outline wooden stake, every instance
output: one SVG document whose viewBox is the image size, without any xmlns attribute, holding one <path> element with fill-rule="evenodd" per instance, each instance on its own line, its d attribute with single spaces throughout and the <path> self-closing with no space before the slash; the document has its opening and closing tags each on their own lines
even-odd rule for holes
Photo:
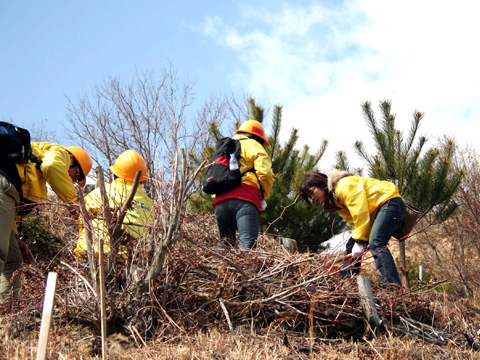
<svg viewBox="0 0 480 360">
<path fill-rule="evenodd" d="M 101 327 L 102 349 L 102 360 L 108 359 L 107 348 L 107 332 L 106 311 L 106 307 L 105 300 L 106 302 L 105 289 L 105 279 L 104 262 L 104 258 L 103 254 L 104 246 L 103 238 L 104 237 L 100 236 L 98 242 L 99 242 L 98 246 L 99 260 L 99 276 L 100 296 L 101 318 Z"/>
<path fill-rule="evenodd" d="M 38 346 L 37 351 L 37 360 L 45 360 L 46 358 L 47 345 L 50 327 L 51 326 L 52 314 L 54 303 L 54 299 L 56 288 L 57 277 L 57 273 L 53 272 L 49 272 L 48 274 L 45 295 L 42 317 Z"/>
<path fill-rule="evenodd" d="M 361 275 L 357 276 L 357 281 L 360 298 L 361 303 L 365 317 L 370 326 L 372 326 L 373 330 L 381 329 L 382 322 L 375 308 L 374 296 L 372 288 L 370 279 L 368 277 Z"/>
</svg>

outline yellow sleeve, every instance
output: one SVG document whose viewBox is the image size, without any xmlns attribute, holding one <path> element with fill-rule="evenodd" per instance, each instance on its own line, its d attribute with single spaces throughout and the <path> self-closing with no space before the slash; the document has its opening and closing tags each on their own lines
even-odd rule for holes
<svg viewBox="0 0 480 360">
<path fill-rule="evenodd" d="M 249 172 L 245 174 L 243 182 L 254 184 L 257 184 L 256 178 L 263 189 L 263 195 L 265 200 L 268 200 L 274 183 L 274 175 L 271 160 L 264 147 L 255 140 L 248 139 L 241 141 L 242 156 L 240 160 L 242 166 L 241 171 L 245 171 L 244 169 L 250 169 L 252 166 L 255 170 L 255 174 Z"/>
<path fill-rule="evenodd" d="M 49 150 L 44 153 L 40 168 L 42 175 L 51 187 L 54 192 L 65 202 L 75 202 L 77 199 L 77 195 L 75 187 L 68 173 L 70 162 L 69 152 L 60 146 L 52 146 Z"/>
<path fill-rule="evenodd" d="M 268 200 L 273 186 L 274 178 L 272 167 L 271 159 L 270 158 L 263 147 L 259 144 L 263 151 L 258 151 L 255 158 L 254 165 L 257 177 L 263 189 L 264 200 Z"/>
<path fill-rule="evenodd" d="M 341 208 L 343 209 L 338 210 L 338 214 L 348 223 L 352 225 L 353 225 L 353 220 L 350 213 L 346 208 Z"/>
<path fill-rule="evenodd" d="M 153 202 L 143 190 L 142 185 L 139 185 L 132 204 L 132 207 L 128 210 L 125 218 L 125 222 L 129 222 L 134 224 L 145 225 L 149 225 L 153 224 L 153 218 L 152 214 Z M 148 227 L 132 225 L 126 225 L 125 228 L 130 234 L 136 238 L 140 238 L 145 236 L 149 231 Z M 129 190 L 130 192 L 131 185 Z"/>
<path fill-rule="evenodd" d="M 356 240 L 368 241 L 372 225 L 368 203 L 367 196 L 363 186 L 363 180 L 359 177 L 347 177 L 340 180 L 335 188 L 335 192 L 339 199 L 339 202 L 348 210 L 348 214 L 344 211 L 339 211 L 339 214 L 354 227 L 354 231 L 352 237 Z"/>
<path fill-rule="evenodd" d="M 84 198 L 85 204 L 87 211 L 95 215 L 99 214 L 103 214 L 103 205 L 101 195 L 100 188 L 96 188 L 91 192 Z M 106 187 L 107 197 L 108 195 L 108 188 Z"/>
<path fill-rule="evenodd" d="M 95 251 L 95 255 L 98 259 L 98 248 L 97 239 L 101 236 L 104 240 L 104 253 L 107 254 L 110 252 L 108 233 L 103 220 L 103 207 L 100 189 L 96 188 L 85 197 L 84 200 L 86 209 L 90 215 L 92 215 L 91 219 L 92 231 L 94 234 L 94 242 L 93 247 Z M 82 221 L 78 221 L 79 235 L 77 242 L 77 246 L 74 253 L 78 256 L 86 252 L 88 247 L 86 237 L 84 226 Z M 108 184 L 105 188 L 108 194 Z"/>
</svg>

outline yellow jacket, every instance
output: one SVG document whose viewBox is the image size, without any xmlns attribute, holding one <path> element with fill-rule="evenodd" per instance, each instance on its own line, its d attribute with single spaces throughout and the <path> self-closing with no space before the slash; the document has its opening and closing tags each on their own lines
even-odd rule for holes
<svg viewBox="0 0 480 360">
<path fill-rule="evenodd" d="M 260 183 L 263 189 L 263 199 L 268 200 L 273 186 L 274 178 L 274 173 L 273 173 L 271 160 L 262 145 L 255 140 L 249 138 L 242 134 L 238 134 L 233 137 L 233 139 L 249 139 L 240 142 L 241 146 L 240 161 L 240 172 L 242 173 L 254 167 L 255 172 L 246 172 L 242 178 L 242 183 L 244 183 L 255 187 L 260 190 Z"/>
<path fill-rule="evenodd" d="M 135 238 L 140 238 L 147 235 L 149 228 L 141 225 L 149 225 L 153 223 L 153 218 L 151 214 L 153 203 L 140 185 L 139 185 L 133 199 L 132 208 L 128 210 L 123 223 L 132 223 L 127 225 L 123 224 L 122 228 Z M 102 236 L 104 240 L 104 254 L 109 254 L 110 250 L 108 232 L 103 219 L 103 208 L 100 190 L 101 189 L 97 188 L 85 197 L 85 204 L 87 209 L 94 217 L 92 221 L 93 230 L 95 234 L 94 243 L 95 254 L 98 256 L 98 245 L 97 241 L 98 237 Z M 106 185 L 106 193 L 109 199 L 109 205 L 111 209 L 119 209 L 125 201 L 132 188 L 133 182 L 121 179 L 117 179 L 110 184 Z M 87 251 L 87 246 L 84 228 L 80 224 L 80 233 L 76 249 L 74 250 L 75 254 L 79 255 Z M 120 249 L 120 254 L 125 257 L 126 253 L 126 248 Z"/>
<path fill-rule="evenodd" d="M 368 242 L 372 226 L 375 220 L 378 209 L 387 201 L 393 198 L 400 197 L 397 187 L 392 182 L 384 181 L 372 178 L 356 176 L 349 176 L 339 179 L 335 186 L 336 204 L 341 208 L 338 212 L 341 217 L 355 228 L 352 237 L 356 240 L 360 240 Z"/>
<path fill-rule="evenodd" d="M 71 161 L 68 151 L 63 146 L 45 142 L 36 143 L 32 141 L 32 153 L 40 163 L 39 168 L 35 162 L 29 161 L 25 164 L 17 164 L 17 168 L 22 182 L 23 197 L 31 201 L 36 202 L 44 201 L 47 197 L 47 190 L 46 183 L 48 183 L 54 192 L 65 202 L 75 202 L 77 199 L 77 194 L 73 182 L 68 173 Z"/>
</svg>

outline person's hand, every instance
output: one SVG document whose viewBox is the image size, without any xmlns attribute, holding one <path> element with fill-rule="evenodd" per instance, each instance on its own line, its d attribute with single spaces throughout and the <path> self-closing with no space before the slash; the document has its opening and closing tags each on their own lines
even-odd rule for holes
<svg viewBox="0 0 480 360">
<path fill-rule="evenodd" d="M 265 200 L 261 200 L 260 205 L 260 211 L 263 211 L 261 212 L 265 211 L 265 210 L 267 207 L 267 202 Z"/>
<path fill-rule="evenodd" d="M 28 265 L 34 263 L 35 260 L 27 244 L 21 240 L 17 239 L 17 242 L 19 246 L 22 256 L 24 263 Z"/>
<path fill-rule="evenodd" d="M 352 257 L 355 258 L 360 257 L 363 253 L 365 249 L 364 250 L 364 245 L 357 242 L 356 241 L 352 248 Z"/>
</svg>

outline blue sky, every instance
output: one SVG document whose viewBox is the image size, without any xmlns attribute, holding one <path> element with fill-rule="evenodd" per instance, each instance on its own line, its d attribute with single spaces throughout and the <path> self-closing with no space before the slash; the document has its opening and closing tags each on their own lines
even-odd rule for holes
<svg viewBox="0 0 480 360">
<path fill-rule="evenodd" d="M 480 56 L 477 46 L 480 29 L 477 19 L 480 6 L 473 1 L 406 1 L 398 2 L 377 0 L 331 1 L 176 1 L 75 1 L 0 0 L 0 119 L 17 123 L 28 127 L 45 119 L 48 127 L 55 130 L 61 143 L 68 100 L 91 92 L 94 86 L 114 76 L 128 82 L 136 72 L 158 71 L 172 64 L 183 81 L 195 82 L 196 102 L 198 106 L 212 94 L 222 95 L 250 93 L 267 109 L 278 103 L 284 106 L 282 136 L 287 137 L 292 127 L 299 128 L 300 141 L 316 149 L 322 139 L 330 140 L 329 150 L 320 164 L 322 170 L 329 171 L 335 151 L 344 150 L 354 160 L 352 145 L 357 139 L 369 143 L 370 136 L 361 114 L 360 104 L 369 99 L 377 112 L 379 99 L 391 99 L 399 128 L 407 132 L 414 109 L 426 113 L 420 132 L 432 139 L 446 135 L 453 136 L 461 146 L 476 144 L 480 128 Z"/>
</svg>

